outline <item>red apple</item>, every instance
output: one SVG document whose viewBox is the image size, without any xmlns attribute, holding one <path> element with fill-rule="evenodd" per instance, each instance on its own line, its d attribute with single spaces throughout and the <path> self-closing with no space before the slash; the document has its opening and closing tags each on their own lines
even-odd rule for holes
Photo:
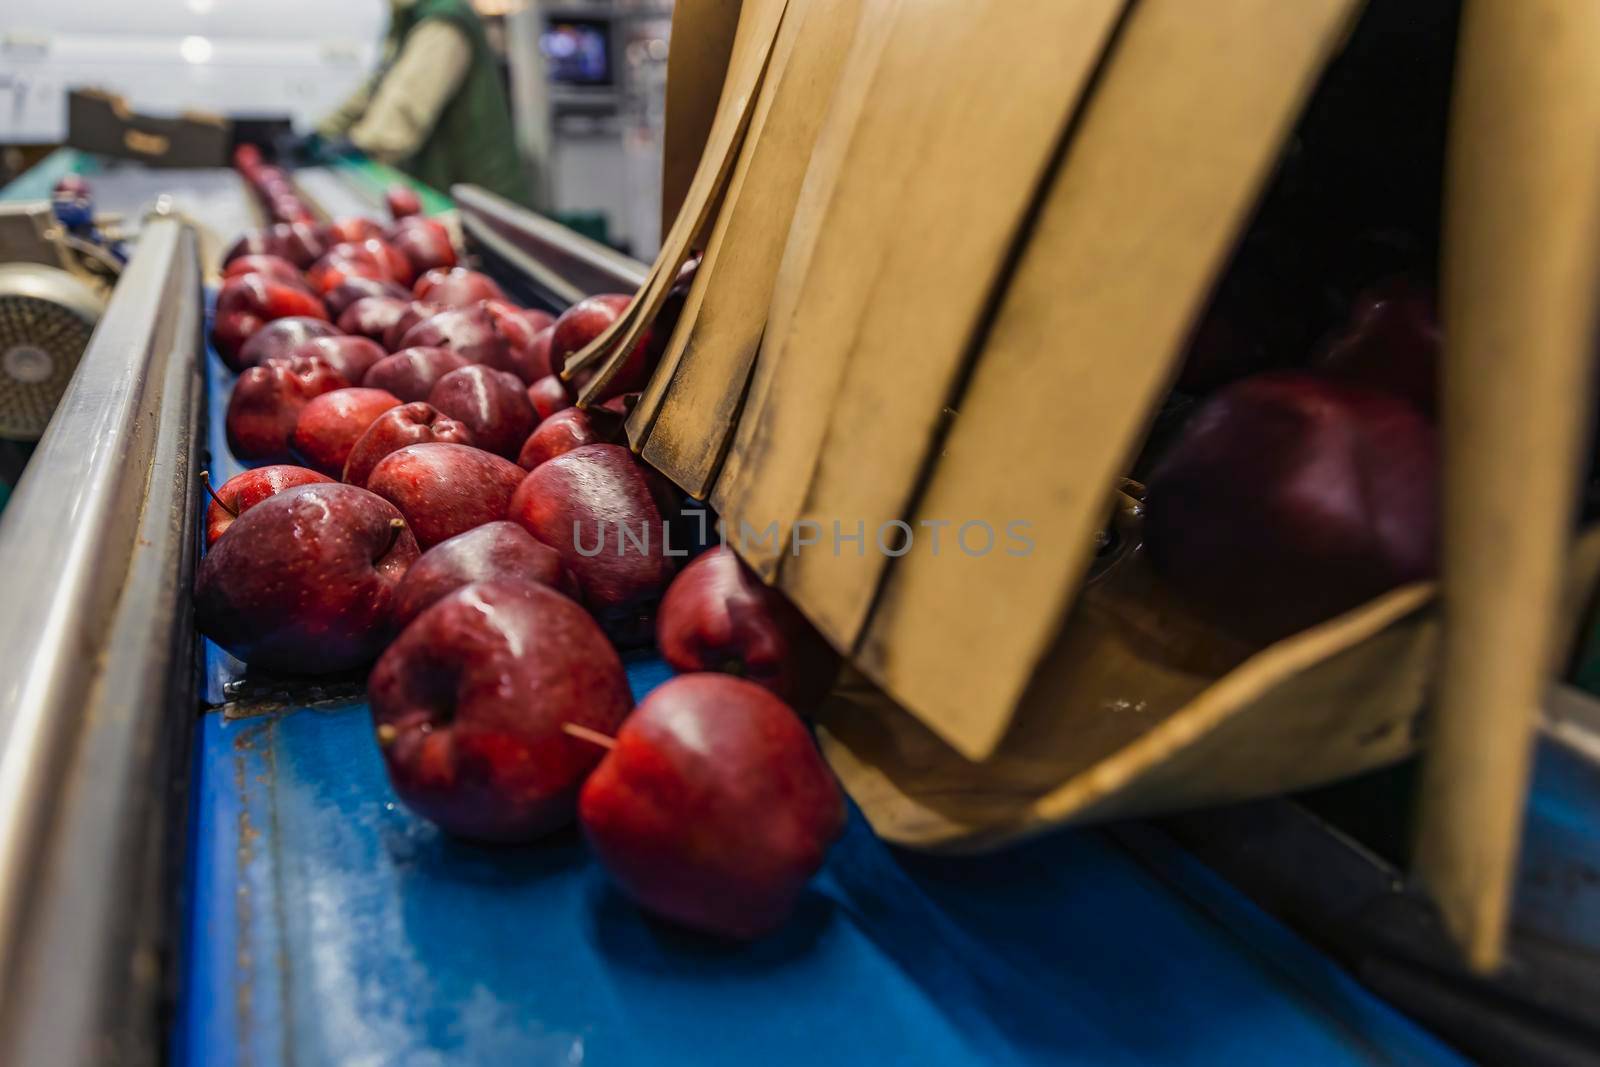
<svg viewBox="0 0 1600 1067">
<path fill-rule="evenodd" d="M 781 927 L 845 826 L 846 814 L 840 791 L 802 723 L 782 701 L 750 682 L 716 673 L 676 676 L 653 691 L 623 723 L 614 744 L 581 788 L 579 819 L 598 860 L 625 893 L 648 912 L 706 933 L 742 941 L 755 938 Z"/>
<path fill-rule="evenodd" d="M 325 295 L 324 302 L 335 322 L 354 304 L 365 298 L 390 298 L 402 306 L 409 300 L 409 290 L 394 282 L 358 275 L 348 277 Z"/>
<path fill-rule="evenodd" d="M 307 341 L 323 337 L 339 336 L 339 330 L 333 324 L 321 319 L 297 316 L 273 320 L 261 327 L 240 348 L 236 360 L 241 368 L 260 365 L 269 359 L 285 359 Z"/>
<path fill-rule="evenodd" d="M 353 669 L 371 661 L 391 635 L 391 603 L 400 580 L 419 552 L 398 511 L 382 499 L 357 487 L 335 484 L 308 484 L 286 490 L 244 511 L 201 561 L 195 587 L 195 618 L 200 631 L 253 668 L 302 674 L 324 674 Z"/>
<path fill-rule="evenodd" d="M 384 411 L 373 423 L 356 443 L 345 464 L 342 479 L 346 483 L 366 487 L 373 468 L 387 455 L 409 445 L 438 442 L 465 445 L 472 445 L 471 432 L 460 422 L 441 415 L 427 403 L 412 402 Z"/>
<path fill-rule="evenodd" d="M 572 407 L 572 400 L 562 382 L 556 376 L 552 375 L 537 380 L 527 388 L 527 398 L 540 419 L 548 419 L 558 412 Z"/>
<path fill-rule="evenodd" d="M 545 462 L 527 474 L 510 501 L 507 517 L 561 554 L 563 563 L 578 582 L 583 601 L 619 643 L 634 644 L 649 640 L 652 613 L 673 572 L 662 516 L 643 473 L 627 448 L 615 445 L 586 445 Z"/>
<path fill-rule="evenodd" d="M 385 191 L 385 203 L 390 216 L 397 220 L 402 218 L 421 215 L 422 207 L 418 193 L 404 184 L 396 183 L 390 185 Z"/>
<path fill-rule="evenodd" d="M 258 228 L 245 231 L 223 252 L 222 261 L 224 269 L 238 259 L 248 256 L 267 255 L 281 258 L 281 245 L 275 243 L 267 230 Z"/>
<path fill-rule="evenodd" d="M 405 446 L 383 457 L 370 472 L 365 487 L 393 503 L 407 519 L 421 547 L 426 548 L 485 523 L 502 519 L 525 471 L 499 456 L 462 444 L 428 443 Z"/>
<path fill-rule="evenodd" d="M 392 245 L 406 257 L 417 276 L 435 270 L 449 270 L 457 265 L 457 257 L 448 229 L 436 220 L 417 217 L 408 217 L 401 220 L 389 230 L 388 237 Z"/>
<path fill-rule="evenodd" d="M 281 223 L 315 226 L 316 216 L 307 203 L 295 193 L 289 193 L 272 197 L 268 206 L 269 213 Z"/>
<path fill-rule="evenodd" d="M 237 258 L 251 254 L 268 254 L 282 257 L 303 271 L 325 252 L 325 245 L 312 226 L 304 223 L 278 223 L 266 228 L 245 231 L 223 254 L 223 264 L 227 265 Z"/>
<path fill-rule="evenodd" d="M 367 249 L 384 268 L 389 277 L 402 286 L 411 286 L 416 279 L 417 273 L 408 257 L 399 249 L 380 236 L 371 236 L 361 242 L 361 247 Z"/>
<path fill-rule="evenodd" d="M 238 361 L 239 353 L 245 342 L 268 322 L 286 317 L 304 317 L 326 320 L 328 315 L 321 301 L 300 286 L 277 281 L 257 272 L 238 276 L 224 282 L 217 297 L 212 338 L 219 353 L 232 370 L 240 370 L 245 365 Z"/>
<path fill-rule="evenodd" d="M 369 369 L 362 383 L 368 387 L 385 389 L 406 402 L 426 400 L 439 379 L 450 372 L 470 364 L 455 352 L 440 348 L 415 347 L 404 349 L 380 360 Z"/>
<path fill-rule="evenodd" d="M 340 389 L 320 395 L 306 404 L 297 420 L 291 440 L 294 451 L 308 466 L 332 477 L 339 477 L 357 441 L 382 413 L 400 404 L 399 399 L 382 390 L 354 387 Z"/>
<path fill-rule="evenodd" d="M 401 337 L 401 348 L 423 347 L 448 349 L 457 353 L 470 363 L 486 365 L 498 370 L 516 373 L 517 360 L 513 358 L 515 339 L 504 331 L 496 316 L 483 304 L 475 306 L 447 308 L 420 322 Z"/>
<path fill-rule="evenodd" d="M 547 344 L 540 348 L 538 340 L 539 331 L 534 330 L 521 309 L 501 301 L 487 300 L 478 305 L 492 316 L 500 332 L 506 337 L 509 347 L 504 366 L 496 367 L 517 374 L 526 385 L 549 374 Z"/>
<path fill-rule="evenodd" d="M 244 461 L 286 462 L 291 459 L 291 440 L 302 409 L 316 397 L 348 387 L 348 382 L 323 360 L 317 357 L 291 356 L 271 359 L 243 371 L 231 393 L 225 418 L 225 428 L 230 449 L 235 457 Z"/>
<path fill-rule="evenodd" d="M 299 269 L 281 256 L 263 253 L 253 253 L 239 256 L 228 262 L 224 268 L 223 276 L 224 280 L 230 279 L 251 273 L 258 273 L 277 281 L 306 288 L 305 280 Z"/>
<path fill-rule="evenodd" d="M 293 354 L 319 356 L 335 369 L 350 384 L 360 383 L 372 365 L 387 356 L 381 346 L 367 338 L 339 335 L 318 337 L 303 342 L 293 350 Z"/>
<path fill-rule="evenodd" d="M 620 660 L 591 619 L 567 597 L 536 584 L 478 583 L 456 590 L 421 613 L 382 655 L 369 677 L 368 694 L 378 740 L 395 791 L 404 803 L 451 834 L 490 842 L 527 842 L 571 822 L 579 787 L 603 751 L 566 733 L 567 724 L 609 734 L 623 721 L 633 703 Z"/>
<path fill-rule="evenodd" d="M 1238 382 L 1212 395 L 1193 415 L 1147 482 L 1144 539 L 1152 564 L 1163 577 L 1223 627 L 1256 640 L 1273 640 L 1334 616 L 1403 583 L 1431 576 L 1436 570 L 1438 470 L 1437 443 L 1433 428 L 1415 406 L 1379 390 L 1333 382 L 1306 373 L 1265 374 Z"/>
<path fill-rule="evenodd" d="M 273 251 L 287 259 L 302 270 L 307 268 L 326 251 L 326 246 L 317 233 L 313 224 L 309 221 L 309 212 L 303 212 L 304 218 L 297 220 L 293 219 L 277 223 L 269 228 L 269 238 L 277 246 Z"/>
<path fill-rule="evenodd" d="M 401 339 L 412 327 L 441 310 L 443 306 L 414 300 L 407 304 L 405 309 L 386 331 L 382 341 L 385 347 L 393 353 L 402 349 Z"/>
<path fill-rule="evenodd" d="M 429 270 L 418 279 L 414 287 L 414 295 L 416 299 L 446 306 L 457 307 L 469 306 L 485 299 L 507 300 L 506 294 L 493 279 L 482 273 L 459 267 Z"/>
<path fill-rule="evenodd" d="M 385 228 L 373 219 L 358 216 L 335 220 L 325 224 L 321 229 L 322 235 L 327 244 L 332 245 L 348 242 L 357 243 L 371 237 L 381 237 Z"/>
<path fill-rule="evenodd" d="M 585 299 L 566 310 L 555 322 L 549 352 L 552 371 L 558 375 L 565 371 L 568 360 L 602 334 L 627 308 L 633 298 L 620 294 L 603 294 Z M 646 331 L 600 399 L 605 399 L 641 389 L 648 380 L 652 369 L 650 360 L 651 332 Z M 574 399 L 597 371 L 599 364 L 593 364 L 562 382 Z"/>
<path fill-rule="evenodd" d="M 1410 401 L 1426 414 L 1433 415 L 1437 407 L 1438 367 L 1443 340 L 1431 293 L 1404 279 L 1394 279 L 1359 296 L 1353 308 L 1348 326 L 1312 359 L 1313 365 L 1339 379 L 1378 388 Z"/>
<path fill-rule="evenodd" d="M 364 277 L 377 281 L 393 281 L 394 277 L 380 258 L 362 244 L 341 243 L 330 250 L 307 270 L 307 280 L 318 293 L 326 294 L 353 277 Z"/>
<path fill-rule="evenodd" d="M 553 414 L 538 425 L 526 440 L 518 456 L 518 465 L 531 471 L 544 462 L 581 446 L 602 443 L 586 412 L 576 408 L 567 408 Z"/>
<path fill-rule="evenodd" d="M 520 380 L 513 374 L 474 364 L 445 373 L 430 391 L 428 400 L 434 407 L 466 424 L 480 447 L 508 458 L 515 457 L 535 424 L 535 416 Z"/>
<path fill-rule="evenodd" d="M 656 619 L 657 644 L 666 662 L 678 673 L 716 671 L 746 678 L 796 706 L 820 695 L 832 678 L 834 664 L 825 643 L 790 601 L 750 572 L 731 549 L 719 545 L 704 552 L 683 569 L 668 588 Z"/>
<path fill-rule="evenodd" d="M 398 627 L 402 628 L 429 606 L 459 588 L 477 582 L 544 585 L 570 595 L 576 587 L 562 565 L 558 554 L 512 522 L 501 520 L 484 524 L 449 538 L 428 549 L 409 570 L 397 593 L 395 616 Z"/>
<path fill-rule="evenodd" d="M 379 296 L 360 298 L 347 307 L 337 320 L 339 329 L 345 333 L 369 338 L 388 351 L 384 343 L 388 331 L 405 312 L 409 302 L 398 298 Z M 347 287 L 342 285 L 335 293 Z"/>
<path fill-rule="evenodd" d="M 271 465 L 247 470 L 229 479 L 219 488 L 211 491 L 211 501 L 206 512 L 206 542 L 209 547 L 228 529 L 239 515 L 266 499 L 290 488 L 313 483 L 328 483 L 332 480 L 316 472 L 295 465 Z"/>
<path fill-rule="evenodd" d="M 531 385 L 550 377 L 550 334 L 555 333 L 550 326 L 534 332 L 525 348 L 517 356 L 517 365 L 514 369 L 517 377 Z"/>
</svg>

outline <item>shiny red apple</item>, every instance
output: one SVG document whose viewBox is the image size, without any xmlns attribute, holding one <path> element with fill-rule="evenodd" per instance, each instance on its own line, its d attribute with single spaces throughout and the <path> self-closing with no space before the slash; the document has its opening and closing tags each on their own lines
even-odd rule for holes
<svg viewBox="0 0 1600 1067">
<path fill-rule="evenodd" d="M 631 297 L 621 294 L 603 294 L 585 299 L 567 309 L 555 322 L 549 352 L 552 371 L 558 375 L 564 372 L 570 359 L 606 331 L 631 303 Z M 627 357 L 623 367 L 608 386 L 601 400 L 641 389 L 648 380 L 652 368 L 650 360 L 651 332 L 647 331 Z M 592 364 L 562 381 L 574 399 L 598 371 L 599 364 Z"/>
<path fill-rule="evenodd" d="M 450 372 L 469 365 L 467 360 L 455 352 L 440 348 L 417 347 L 404 349 L 385 357 L 368 370 L 362 383 L 368 387 L 385 389 L 404 401 L 425 401 L 440 378 Z"/>
<path fill-rule="evenodd" d="M 271 359 L 243 371 L 231 392 L 225 417 L 225 428 L 229 447 L 234 456 L 243 461 L 285 463 L 292 459 L 291 442 L 295 427 L 305 406 L 318 396 L 348 387 L 348 382 L 323 360 L 316 357 L 288 357 Z"/>
<path fill-rule="evenodd" d="M 469 306 L 485 299 L 506 300 L 506 295 L 499 285 L 487 275 L 462 267 L 445 269 L 432 269 L 427 271 L 416 281 L 413 292 L 416 299 L 441 305 L 455 307 Z"/>
<path fill-rule="evenodd" d="M 401 629 L 422 611 L 458 588 L 477 582 L 544 585 L 570 595 L 576 587 L 562 565 L 558 554 L 512 522 L 501 520 L 484 524 L 449 538 L 428 549 L 406 575 L 397 594 L 395 617 Z"/>
<path fill-rule="evenodd" d="M 390 185 L 385 192 L 385 205 L 392 219 L 397 219 L 420 215 L 422 207 L 418 194 L 408 186 L 398 183 Z"/>
<path fill-rule="evenodd" d="M 278 281 L 259 273 L 248 273 L 224 281 L 217 298 L 211 339 L 225 362 L 236 371 L 244 367 L 238 356 L 246 341 L 270 321 L 292 317 L 302 317 L 327 320 L 327 312 L 321 301 L 301 286 Z"/>
<path fill-rule="evenodd" d="M 409 290 L 394 282 L 358 275 L 348 277 L 324 296 L 324 302 L 332 319 L 337 322 L 350 307 L 364 298 L 385 298 L 395 300 L 402 306 L 409 300 Z"/>
<path fill-rule="evenodd" d="M 525 472 L 509 461 L 475 447 L 446 443 L 427 443 L 405 446 L 383 457 L 371 470 L 365 486 L 394 504 L 408 521 L 421 547 L 426 548 L 480 525 L 502 519 Z"/>
<path fill-rule="evenodd" d="M 1412 404 L 1384 392 L 1293 371 L 1247 378 L 1215 393 L 1194 413 L 1148 480 L 1143 543 L 1157 572 L 1221 626 L 1256 640 L 1273 640 L 1323 621 L 1405 582 L 1427 578 L 1436 570 L 1438 533 L 1438 456 L 1435 429 Z"/>
<path fill-rule="evenodd" d="M 673 566 L 662 516 L 649 484 L 627 447 L 605 444 L 582 446 L 541 464 L 527 475 L 510 501 L 507 517 L 556 550 L 579 586 L 583 600 L 615 640 L 630 645 L 649 640 L 654 609 L 672 576 Z"/>
<path fill-rule="evenodd" d="M 656 621 L 657 644 L 666 662 L 678 673 L 713 671 L 745 677 L 795 706 L 803 706 L 826 690 L 836 665 L 824 641 L 804 617 L 780 592 L 763 583 L 726 546 L 716 546 L 701 554 L 679 573 L 664 595 Z"/>
<path fill-rule="evenodd" d="M 582 446 L 603 443 L 587 413 L 577 408 L 568 408 L 557 412 L 540 422 L 524 443 L 517 460 L 519 466 L 531 471 L 548 460 Z"/>
<path fill-rule="evenodd" d="M 400 404 L 398 398 L 382 390 L 352 387 L 321 394 L 306 404 L 297 419 L 291 441 L 294 452 L 308 466 L 332 477 L 339 477 L 357 441 L 382 413 Z"/>
<path fill-rule="evenodd" d="M 717 673 L 678 676 L 656 688 L 623 723 L 611 748 L 581 788 L 579 820 L 597 858 L 625 894 L 650 913 L 705 933 L 737 940 L 755 939 L 782 926 L 845 826 L 846 813 L 840 790 L 800 720 L 779 698 L 747 681 Z"/>
<path fill-rule="evenodd" d="M 389 330 L 407 309 L 408 302 L 399 298 L 380 296 L 360 298 L 347 307 L 337 320 L 338 327 L 343 333 L 369 338 L 388 351 L 385 341 Z"/>
<path fill-rule="evenodd" d="M 360 383 L 370 368 L 387 355 L 381 346 L 367 338 L 355 336 L 337 335 L 317 337 L 303 342 L 292 350 L 292 355 L 307 355 L 321 357 L 351 384 Z"/>
<path fill-rule="evenodd" d="M 303 485 L 285 490 L 244 511 L 204 557 L 198 571 L 194 596 L 196 624 L 200 631 L 253 668 L 299 674 L 326 674 L 360 667 L 374 658 L 391 635 L 393 596 L 400 580 L 419 552 L 398 511 L 380 498 L 356 487 L 334 483 Z"/>
<path fill-rule="evenodd" d="M 308 340 L 339 335 L 338 327 L 324 320 L 297 316 L 275 320 L 264 325 L 251 336 L 239 350 L 236 361 L 242 368 L 259 365 L 269 359 L 286 358 Z"/>
<path fill-rule="evenodd" d="M 536 414 L 541 420 L 550 418 L 557 412 L 573 407 L 572 398 L 559 378 L 552 375 L 537 380 L 527 388 L 527 397 Z"/>
<path fill-rule="evenodd" d="M 388 232 L 388 241 L 406 257 L 417 277 L 435 270 L 449 270 L 457 265 L 457 257 L 448 229 L 436 220 L 418 217 L 407 217 L 398 221 Z"/>
<path fill-rule="evenodd" d="M 401 344 L 401 340 L 406 333 L 417 324 L 441 310 L 442 306 L 426 302 L 413 300 L 408 303 L 403 311 L 386 331 L 381 341 L 390 352 L 400 351 L 405 346 Z"/>
<path fill-rule="evenodd" d="M 366 487 L 372 471 L 384 457 L 408 445 L 430 443 L 473 444 L 470 431 L 458 421 L 442 415 L 425 402 L 412 402 L 388 409 L 377 418 L 356 443 L 346 461 L 342 476 L 344 482 Z"/>
<path fill-rule="evenodd" d="M 210 491 L 211 499 L 206 512 L 206 544 L 211 545 L 229 528 L 238 516 L 265 499 L 297 486 L 315 483 L 328 483 L 332 480 L 314 471 L 294 465 L 278 464 L 247 470 L 227 480 L 222 486 Z"/>
<path fill-rule="evenodd" d="M 369 676 L 368 693 L 377 739 L 395 791 L 405 804 L 453 835 L 491 842 L 517 842 L 535 839 L 572 822 L 579 787 L 603 751 L 566 733 L 568 725 L 610 734 L 633 706 L 626 677 L 615 651 L 585 612 L 567 597 L 537 584 L 478 583 L 459 588 L 423 611 L 385 651 Z"/>
<path fill-rule="evenodd" d="M 535 424 L 535 416 L 520 380 L 515 375 L 481 365 L 474 364 L 448 372 L 441 377 L 430 392 L 428 402 L 440 411 L 466 423 L 480 447 L 507 458 L 515 457 Z"/>
</svg>

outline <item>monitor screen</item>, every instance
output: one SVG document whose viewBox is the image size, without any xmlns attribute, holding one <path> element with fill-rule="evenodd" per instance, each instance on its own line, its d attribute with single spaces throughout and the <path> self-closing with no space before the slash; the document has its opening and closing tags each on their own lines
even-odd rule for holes
<svg viewBox="0 0 1600 1067">
<path fill-rule="evenodd" d="M 613 77 L 610 50 L 610 20 L 551 17 L 540 39 L 541 50 L 546 59 L 550 80 L 555 83 L 586 86 L 610 86 Z"/>
</svg>

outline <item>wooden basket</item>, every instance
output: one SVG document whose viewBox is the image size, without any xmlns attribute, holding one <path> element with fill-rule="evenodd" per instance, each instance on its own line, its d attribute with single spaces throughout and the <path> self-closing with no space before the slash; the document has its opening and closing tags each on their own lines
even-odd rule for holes
<svg viewBox="0 0 1600 1067">
<path fill-rule="evenodd" d="M 584 397 L 594 398 L 649 323 L 691 251 L 705 255 L 664 359 L 628 419 L 629 440 L 649 462 L 716 508 L 746 562 L 798 604 L 851 665 L 819 719 L 824 752 L 879 834 L 910 847 L 977 849 L 1060 824 L 1166 811 L 1316 785 L 1404 757 L 1427 731 L 1441 739 L 1424 800 L 1423 868 L 1479 963 L 1492 962 L 1520 809 L 1532 715 L 1548 678 L 1561 594 L 1588 595 L 1594 567 L 1567 564 L 1572 499 L 1589 392 L 1587 359 L 1600 247 L 1600 12 L 1576 0 L 1468 1 L 1459 36 L 1444 231 L 1446 534 L 1442 627 L 1432 585 L 1403 588 L 1263 650 L 1231 647 L 1173 603 L 1144 567 L 1131 507 L 1121 555 L 1096 562 L 1096 535 L 1178 372 L 1189 334 L 1248 224 L 1302 110 L 1363 12 L 1359 0 L 1078 0 L 960 0 L 744 0 L 718 104 L 673 58 L 668 113 L 685 135 L 669 137 L 668 175 L 687 171 L 681 152 L 703 149 L 651 279 L 618 325 L 576 360 L 602 367 Z M 920 537 L 905 551 L 788 552 L 796 533 L 873 531 L 971 519 L 1026 522 L 1032 553 L 941 557 Z M 728 23 L 728 4 L 681 4 L 674 36 Z M 1447 680 L 1429 732 L 1421 716 L 1441 677 Z"/>
</svg>

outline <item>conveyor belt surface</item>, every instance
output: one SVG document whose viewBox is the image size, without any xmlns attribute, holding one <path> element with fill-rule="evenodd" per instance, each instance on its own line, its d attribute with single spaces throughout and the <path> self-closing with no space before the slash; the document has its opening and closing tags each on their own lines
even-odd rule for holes
<svg viewBox="0 0 1600 1067">
<path fill-rule="evenodd" d="M 794 922 L 779 935 L 750 949 L 719 946 L 648 920 L 610 887 L 574 832 L 523 850 L 452 842 L 397 802 L 384 776 L 365 703 L 328 689 L 318 706 L 268 701 L 235 718 L 240 665 L 208 643 L 208 701 L 196 750 L 187 968 L 175 1043 L 178 1064 L 254 1063 L 717 1064 L 1218 1064 L 1454 1064 L 1458 1058 L 1174 848 L 1160 878 L 1099 832 L 1066 833 L 990 858 L 938 859 L 899 853 L 878 842 L 857 814 Z M 228 453 L 220 421 L 232 375 L 210 354 L 212 476 L 218 481 L 241 469 Z M 632 655 L 627 668 L 637 697 L 669 675 L 653 655 Z"/>
</svg>

